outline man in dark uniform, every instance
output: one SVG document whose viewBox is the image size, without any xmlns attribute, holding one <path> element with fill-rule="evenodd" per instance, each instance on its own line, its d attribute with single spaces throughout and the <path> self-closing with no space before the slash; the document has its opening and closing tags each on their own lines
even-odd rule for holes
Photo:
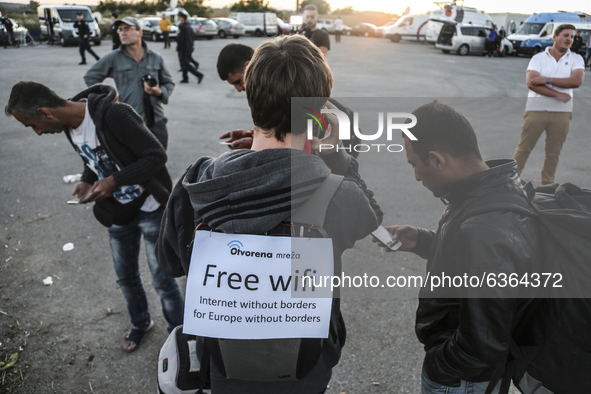
<svg viewBox="0 0 591 394">
<path fill-rule="evenodd" d="M 316 6 L 312 5 L 307 5 L 304 9 L 303 18 L 305 24 L 307 28 L 305 31 L 305 36 L 317 46 L 325 56 L 330 49 L 330 40 L 328 34 L 324 31 L 317 28 L 318 15 L 318 11 Z"/>
<path fill-rule="evenodd" d="M 191 54 L 193 51 L 195 37 L 192 29 L 187 20 L 187 15 L 183 13 L 179 13 L 179 16 L 181 23 L 179 27 L 179 33 L 177 39 L 177 50 L 181 59 L 182 77 L 181 83 L 188 83 L 188 72 L 189 72 L 198 77 L 198 84 L 200 84 L 204 76 L 201 72 L 199 72 L 191 62 Z"/>
<path fill-rule="evenodd" d="M 13 30 L 13 25 L 9 18 L 6 16 L 0 16 L 0 22 L 4 27 L 6 31 L 6 38 L 5 36 L 3 40 L 4 42 L 4 48 L 6 48 L 6 41 L 7 37 L 9 39 L 11 44 L 16 47 L 19 47 L 19 45 L 15 38 L 15 36 Z"/>
<path fill-rule="evenodd" d="M 112 46 L 112 50 L 116 50 L 117 49 L 121 46 L 121 42 L 117 29 L 115 22 L 118 18 L 118 13 L 114 11 L 111 15 L 112 22 L 111 26 Z"/>
<path fill-rule="evenodd" d="M 77 20 L 74 24 L 74 28 L 78 30 L 79 40 L 79 49 L 81 57 L 81 61 L 78 65 L 86 65 L 85 51 L 88 51 L 98 61 L 100 58 L 90 47 L 89 41 L 90 31 L 87 21 L 84 20 L 83 12 L 77 12 Z"/>
</svg>

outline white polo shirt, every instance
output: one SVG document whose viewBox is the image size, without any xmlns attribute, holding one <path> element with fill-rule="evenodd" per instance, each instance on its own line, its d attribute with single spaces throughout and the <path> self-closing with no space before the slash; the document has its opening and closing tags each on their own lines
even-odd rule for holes
<svg viewBox="0 0 591 394">
<path fill-rule="evenodd" d="M 585 69 L 583 59 L 580 55 L 573 53 L 569 49 L 557 62 L 550 52 L 551 47 L 547 47 L 544 52 L 539 53 L 533 56 L 528 64 L 527 71 L 538 71 L 542 77 L 559 78 L 570 78 L 574 69 Z M 573 98 L 566 103 L 554 98 L 541 95 L 529 89 L 527 104 L 525 111 L 569 112 L 572 112 L 573 106 Z M 557 91 L 566 93 L 573 97 L 573 89 L 566 89 L 547 84 L 547 86 Z"/>
</svg>

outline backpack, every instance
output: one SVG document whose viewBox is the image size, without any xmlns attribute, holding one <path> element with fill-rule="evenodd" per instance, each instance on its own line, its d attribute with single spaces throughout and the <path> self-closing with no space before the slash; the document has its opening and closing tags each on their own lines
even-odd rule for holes
<svg viewBox="0 0 591 394">
<path fill-rule="evenodd" d="M 161 394 L 201 394 L 210 393 L 209 368 L 209 355 L 204 347 L 204 343 L 203 338 L 196 337 L 195 335 L 184 334 L 182 331 L 183 326 L 179 325 L 173 330 L 160 350 L 158 364 L 158 392 Z"/>
<path fill-rule="evenodd" d="M 182 325 L 175 328 L 161 349 L 159 360 L 158 386 L 161 394 L 197 394 L 203 389 L 209 389 L 210 359 L 225 378 L 269 382 L 301 380 L 314 368 L 323 352 L 331 367 L 337 364 L 346 339 L 346 331 L 340 311 L 339 299 L 333 299 L 331 314 L 330 334 L 328 339 L 304 338 L 245 340 L 206 338 L 182 333 Z M 265 235 L 293 236 L 317 238 L 328 237 L 323 227 L 328 206 L 344 177 L 331 174 L 288 221 L 280 224 Z M 209 226 L 201 224 L 194 231 L 209 230 Z"/>
<path fill-rule="evenodd" d="M 548 185 L 535 188 L 529 182 L 523 187 L 524 195 L 508 194 L 485 196 L 478 200 L 484 204 L 473 210 L 468 209 L 463 216 L 467 217 L 481 213 L 508 209 L 538 218 L 542 261 L 542 271 L 550 273 L 561 273 L 567 293 L 542 293 L 542 297 L 533 299 L 516 327 L 510 342 L 509 353 L 506 363 L 498 367 L 493 374 L 486 392 L 491 393 L 497 383 L 501 381 L 500 393 L 508 393 L 511 380 L 521 392 L 526 394 L 591 393 L 591 298 L 587 294 L 591 289 L 591 190 L 581 188 L 569 183 Z"/>
<path fill-rule="evenodd" d="M 326 355 L 331 367 L 338 363 L 346 335 L 344 323 L 340 311 L 340 300 L 332 299 L 331 319 L 328 339 L 312 338 L 296 338 L 249 340 L 205 338 L 206 346 L 211 354 L 211 359 L 220 373 L 226 378 L 265 382 L 295 381 L 303 379 L 316 365 L 322 353 Z M 342 182 L 343 176 L 330 174 L 319 187 L 288 221 L 280 224 L 265 235 L 319 238 L 328 238 L 323 226 L 328 205 Z"/>
</svg>

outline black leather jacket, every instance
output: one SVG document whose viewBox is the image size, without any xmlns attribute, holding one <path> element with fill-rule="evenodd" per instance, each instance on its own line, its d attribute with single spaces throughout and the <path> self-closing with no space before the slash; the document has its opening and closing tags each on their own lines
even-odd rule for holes
<svg viewBox="0 0 591 394">
<path fill-rule="evenodd" d="M 498 273 L 518 273 L 520 278 L 525 273 L 539 272 L 539 244 L 537 219 L 504 208 L 464 218 L 462 213 L 478 207 L 478 198 L 492 194 L 515 193 L 522 195 L 519 178 L 516 174 L 517 166 L 515 160 L 494 160 L 487 163 L 491 169 L 476 174 L 451 185 L 442 199 L 448 204 L 437 232 L 419 229 L 419 239 L 413 252 L 427 259 L 427 271 L 433 273 L 442 272 L 466 272 L 470 275 L 477 272 Z M 425 345 L 426 355 L 423 367 L 432 381 L 448 386 L 458 386 L 461 380 L 476 382 L 488 381 L 498 365 L 504 363 L 508 354 L 509 341 L 519 319 L 530 300 L 526 298 L 510 298 L 516 293 L 507 293 L 512 289 L 495 287 L 491 298 L 435 298 L 426 288 L 420 291 L 415 330 L 419 340 Z"/>
</svg>

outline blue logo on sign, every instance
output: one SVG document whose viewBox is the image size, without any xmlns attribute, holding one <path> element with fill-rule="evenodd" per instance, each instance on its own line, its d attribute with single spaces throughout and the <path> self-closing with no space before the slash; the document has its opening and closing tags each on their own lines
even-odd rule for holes
<svg viewBox="0 0 591 394">
<path fill-rule="evenodd" d="M 227 245 L 230 249 L 235 248 L 239 249 L 243 247 L 243 245 L 240 241 L 236 240 L 230 241 Z"/>
</svg>

